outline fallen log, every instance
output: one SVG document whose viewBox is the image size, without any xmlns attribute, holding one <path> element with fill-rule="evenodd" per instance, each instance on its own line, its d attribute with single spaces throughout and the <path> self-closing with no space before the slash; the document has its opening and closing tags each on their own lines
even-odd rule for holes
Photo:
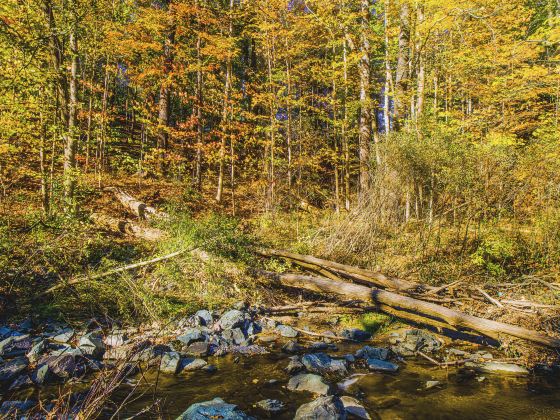
<svg viewBox="0 0 560 420">
<path fill-rule="evenodd" d="M 163 238 L 166 234 L 165 232 L 159 229 L 139 226 L 128 220 L 122 220 L 100 213 L 94 213 L 90 216 L 90 220 L 96 225 L 104 229 L 111 231 L 115 231 L 149 241 L 157 241 Z"/>
<path fill-rule="evenodd" d="M 164 212 L 161 212 L 137 199 L 132 196 L 126 192 L 116 187 L 106 187 L 104 191 L 108 191 L 112 192 L 122 205 L 130 210 L 137 216 L 141 219 L 151 219 L 155 218 L 164 219 L 170 218 L 168 214 Z"/>
<path fill-rule="evenodd" d="M 527 340 L 554 348 L 560 348 L 560 339 L 548 336 L 522 327 L 477 317 L 438 305 L 388 291 L 379 289 L 372 289 L 359 285 L 318 277 L 295 274 L 281 274 L 270 272 L 260 271 L 261 274 L 285 286 L 305 289 L 321 293 L 331 293 L 354 299 L 381 304 L 381 308 L 385 305 L 398 310 L 402 317 L 406 319 L 409 312 L 417 318 L 420 314 L 428 325 L 431 321 L 437 321 L 438 326 L 442 324 L 447 324 L 458 330 L 467 329 L 498 340 L 502 334 Z"/>
<path fill-rule="evenodd" d="M 372 271 L 319 258 L 309 255 L 304 255 L 282 250 L 270 249 L 261 249 L 256 250 L 257 254 L 268 257 L 279 257 L 293 261 L 305 268 L 309 268 L 310 265 L 315 266 L 323 270 L 327 270 L 339 275 L 345 275 L 357 281 L 370 285 L 402 291 L 408 291 L 424 289 L 431 289 L 431 287 L 400 279 L 392 278 L 387 277 L 379 272 Z M 324 276 L 330 278 L 336 280 L 331 276 Z"/>
</svg>

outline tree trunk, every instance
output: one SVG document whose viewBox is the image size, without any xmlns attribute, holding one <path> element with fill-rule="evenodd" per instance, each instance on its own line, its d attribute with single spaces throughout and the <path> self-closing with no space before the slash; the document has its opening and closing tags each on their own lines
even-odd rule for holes
<svg viewBox="0 0 560 420">
<path fill-rule="evenodd" d="M 165 232 L 158 229 L 139 226 L 127 220 L 120 220 L 104 214 L 98 213 L 93 213 L 90 217 L 93 223 L 102 228 L 111 231 L 115 231 L 149 241 L 157 241 L 161 239 L 165 236 Z"/>
<path fill-rule="evenodd" d="M 394 100 L 395 114 L 395 120 L 400 123 L 400 119 L 404 118 L 404 110 L 405 96 L 407 88 L 409 53 L 410 28 L 409 19 L 409 5 L 404 1 L 399 12 L 400 24 L 400 28 L 398 40 L 398 54 L 395 80 L 396 88 Z"/>
<path fill-rule="evenodd" d="M 359 196 L 361 201 L 367 192 L 370 180 L 370 170 L 369 166 L 370 154 L 371 128 L 370 74 L 369 39 L 368 40 L 369 29 L 368 31 L 370 17 L 369 4 L 369 0 L 361 0 L 361 11 L 362 15 L 361 19 L 360 48 L 361 57 L 358 65 L 360 82 L 360 109 L 359 132 Z"/>
</svg>

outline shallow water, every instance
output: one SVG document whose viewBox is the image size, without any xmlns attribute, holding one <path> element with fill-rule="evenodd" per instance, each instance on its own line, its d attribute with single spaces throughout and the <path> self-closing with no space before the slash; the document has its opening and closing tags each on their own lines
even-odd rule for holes
<svg viewBox="0 0 560 420">
<path fill-rule="evenodd" d="M 437 370 L 421 361 L 408 361 L 396 375 L 372 373 L 362 377 L 343 394 L 354 396 L 360 400 L 373 418 L 390 419 L 560 419 L 560 378 L 545 376 L 511 377 L 486 374 L 480 383 L 478 376 L 456 370 Z M 153 403 L 154 399 L 160 399 L 164 418 L 174 419 L 191 404 L 220 397 L 227 402 L 236 404 L 247 413 L 260 418 L 271 418 L 264 412 L 254 406 L 258 401 L 269 398 L 281 400 L 286 403 L 287 411 L 273 417 L 279 419 L 292 419 L 299 405 L 313 400 L 313 395 L 303 392 L 291 392 L 285 388 L 290 376 L 283 371 L 289 356 L 279 353 L 253 357 L 234 357 L 210 358 L 209 362 L 217 366 L 218 370 L 212 374 L 201 372 L 173 375 L 158 375 L 154 372 L 144 375 L 150 385 L 143 383 L 137 388 L 134 395 L 138 398 L 121 410 L 122 417 L 135 414 Z M 437 380 L 443 382 L 441 387 L 429 390 L 422 389 L 428 380 Z M 116 398 L 118 402 L 131 392 L 132 386 L 123 386 Z M 340 349 L 338 353 L 343 354 L 354 350 L 348 347 Z M 154 413 L 142 415 L 138 418 L 154 418 Z M 333 385 L 342 378 L 330 378 Z M 276 383 L 267 383 L 275 379 Z"/>
</svg>

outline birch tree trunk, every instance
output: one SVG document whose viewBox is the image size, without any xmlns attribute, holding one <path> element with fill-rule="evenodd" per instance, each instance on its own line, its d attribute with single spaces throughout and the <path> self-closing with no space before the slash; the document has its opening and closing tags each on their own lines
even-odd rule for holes
<svg viewBox="0 0 560 420">
<path fill-rule="evenodd" d="M 360 82 L 360 109 L 359 132 L 359 196 L 361 201 L 368 189 L 370 178 L 369 168 L 370 152 L 371 128 L 370 78 L 370 64 L 368 30 L 370 15 L 368 0 L 361 0 L 361 11 L 362 15 L 361 19 L 360 48 L 361 57 L 358 65 Z"/>
</svg>

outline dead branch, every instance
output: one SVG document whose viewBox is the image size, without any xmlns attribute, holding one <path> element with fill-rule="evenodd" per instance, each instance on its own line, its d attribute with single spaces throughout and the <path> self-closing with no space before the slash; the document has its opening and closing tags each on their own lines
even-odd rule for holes
<svg viewBox="0 0 560 420">
<path fill-rule="evenodd" d="M 111 231 L 115 231 L 149 241 L 157 241 L 163 238 L 167 234 L 163 231 L 155 228 L 143 227 L 126 220 L 120 220 L 104 214 L 98 213 L 94 213 L 90 216 L 90 220 L 96 225 L 104 229 Z"/>
<path fill-rule="evenodd" d="M 116 187 L 106 187 L 105 191 L 111 191 L 124 207 L 129 209 L 137 216 L 141 219 L 149 219 L 156 218 L 163 219 L 167 219 L 170 217 L 167 213 L 158 211 L 153 207 L 149 206 L 141 201 L 135 198 L 126 192 Z"/>
</svg>

